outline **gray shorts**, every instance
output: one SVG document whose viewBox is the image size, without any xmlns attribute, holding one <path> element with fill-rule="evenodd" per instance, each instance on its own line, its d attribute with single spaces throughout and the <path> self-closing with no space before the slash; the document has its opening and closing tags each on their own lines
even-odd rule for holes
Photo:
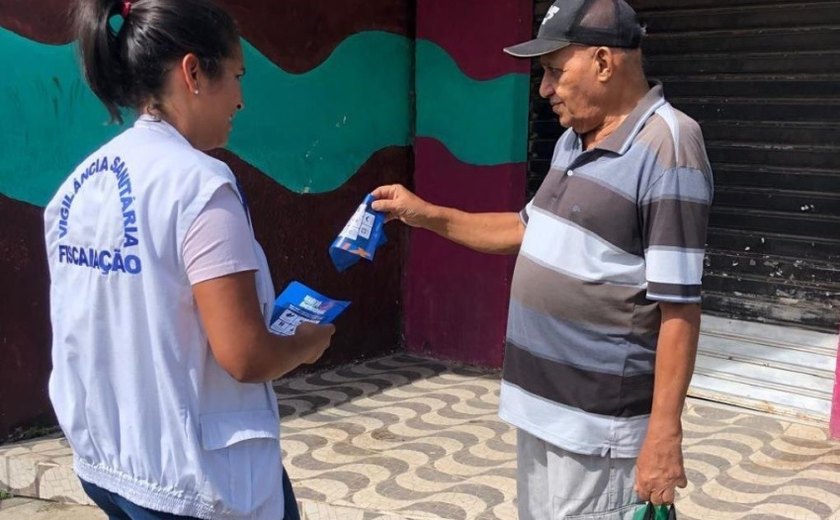
<svg viewBox="0 0 840 520">
<path fill-rule="evenodd" d="M 634 490 L 635 476 L 635 459 L 623 459 L 594 455 L 582 455 L 566 451 L 548 443 L 520 429 L 517 433 L 517 487 L 519 520 L 632 520 L 634 513 L 639 506 L 639 500 Z"/>
</svg>

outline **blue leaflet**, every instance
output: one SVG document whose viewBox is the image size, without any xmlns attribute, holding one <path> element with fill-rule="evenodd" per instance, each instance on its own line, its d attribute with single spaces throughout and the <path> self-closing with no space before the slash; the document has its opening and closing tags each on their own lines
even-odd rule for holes
<svg viewBox="0 0 840 520">
<path fill-rule="evenodd" d="M 341 272 L 355 264 L 362 258 L 373 261 L 376 249 L 385 243 L 386 239 L 383 228 L 385 220 L 385 214 L 371 210 L 371 203 L 375 200 L 372 194 L 368 194 L 329 249 L 330 256 L 337 270 Z"/>
<path fill-rule="evenodd" d="M 310 322 L 318 324 L 324 324 L 331 323 L 349 306 L 351 302 L 336 300 L 326 297 L 302 284 L 296 281 L 291 283 L 275 300 L 271 321 L 270 329 L 273 333 L 281 335 L 292 335 L 301 322 Z"/>
</svg>

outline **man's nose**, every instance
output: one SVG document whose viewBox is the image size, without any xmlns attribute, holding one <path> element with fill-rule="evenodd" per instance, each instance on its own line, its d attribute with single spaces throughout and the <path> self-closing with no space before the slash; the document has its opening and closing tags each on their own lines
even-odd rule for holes
<svg viewBox="0 0 840 520">
<path fill-rule="evenodd" d="M 548 78 L 546 73 L 544 73 L 540 84 L 539 91 L 540 96 L 547 99 L 552 95 L 554 91 L 554 87 L 552 83 Z"/>
</svg>

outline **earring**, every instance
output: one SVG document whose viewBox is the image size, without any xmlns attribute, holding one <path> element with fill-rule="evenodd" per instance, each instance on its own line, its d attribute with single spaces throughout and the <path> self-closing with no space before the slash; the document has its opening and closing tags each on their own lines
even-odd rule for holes
<svg viewBox="0 0 840 520">
<path fill-rule="evenodd" d="M 194 92 L 195 95 L 199 95 L 199 91 L 197 88 Z"/>
<path fill-rule="evenodd" d="M 145 109 L 145 113 L 151 117 L 153 121 L 157 122 L 161 122 L 161 117 L 160 112 L 156 104 L 152 103 L 152 104 L 147 105 Z"/>
</svg>

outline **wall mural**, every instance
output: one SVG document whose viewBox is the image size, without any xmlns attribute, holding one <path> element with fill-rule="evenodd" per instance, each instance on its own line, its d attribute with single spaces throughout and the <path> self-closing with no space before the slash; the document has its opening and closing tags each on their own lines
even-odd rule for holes
<svg viewBox="0 0 840 520">
<path fill-rule="evenodd" d="M 461 163 L 484 166 L 524 162 L 526 157 L 529 77 L 527 73 L 508 73 L 481 81 L 470 76 L 443 47 L 429 40 L 418 39 L 416 43 L 416 82 L 417 100 L 416 131 L 418 136 L 438 139 Z M 494 46 L 491 39 L 481 53 L 500 54 L 502 50 Z M 506 59 L 499 56 L 500 62 Z"/>
<path fill-rule="evenodd" d="M 306 73 L 290 74 L 277 66 L 245 40 L 243 46 L 248 75 L 242 89 L 247 109 L 238 114 L 228 148 L 286 188 L 299 193 L 320 193 L 334 190 L 349 180 L 373 152 L 389 146 L 407 146 L 410 141 L 409 93 L 410 43 L 405 37 L 384 32 L 370 31 L 347 37 L 324 62 Z M 0 173 L 0 194 L 44 207 L 56 187 L 83 156 L 123 129 L 114 125 L 102 125 L 107 118 L 104 108 L 86 86 L 76 63 L 73 44 L 55 46 L 36 42 L 0 28 L 0 66 L 4 69 L 3 88 L 4 103 L 0 104 L 0 118 L 7 122 L 23 122 L 27 125 L 7 124 L 0 126 L 0 151 L 7 159 Z M 23 171 L 39 172 L 35 175 L 20 176 Z"/>
<path fill-rule="evenodd" d="M 500 0 L 490 3 L 482 1 L 418 0 L 416 27 L 416 126 L 414 183 L 418 193 L 430 201 L 471 211 L 518 211 L 523 207 L 525 195 L 529 81 L 530 61 L 518 61 L 502 53 L 502 48 L 531 37 L 532 4 L 530 0 Z M 406 345 L 411 350 L 458 361 L 496 367 L 501 366 L 513 258 L 479 254 L 446 242 L 429 232 L 414 231 L 406 263 L 405 301 L 404 305 Z"/>
<path fill-rule="evenodd" d="M 524 195 L 528 83 L 528 64 L 504 56 L 500 48 L 530 36 L 530 0 L 499 0 L 488 10 L 487 3 L 474 0 L 345 0 L 341 2 L 313 2 L 309 0 L 219 0 L 240 22 L 248 74 L 243 84 L 246 107 L 237 117 L 228 148 L 213 153 L 231 166 L 249 195 L 255 231 L 268 255 L 277 290 L 293 279 L 301 281 L 329 295 L 354 302 L 338 322 L 338 335 L 321 365 L 333 365 L 398 349 L 404 343 L 411 349 L 484 365 L 500 364 L 511 260 L 477 255 L 417 231 L 408 247 L 408 231 L 398 225 L 387 228 L 389 240 L 372 264 L 363 263 L 339 275 L 327 255 L 328 246 L 364 195 L 376 185 L 399 182 L 411 185 L 430 200 L 477 211 L 519 210 Z M 82 82 L 68 28 L 67 0 L 5 0 L 0 3 L 0 162 L 0 283 L 7 297 L 0 299 L 0 442 L 12 428 L 51 418 L 45 389 L 49 368 L 48 278 L 43 243 L 42 208 L 71 168 L 121 128 L 105 124 L 108 115 Z"/>
<path fill-rule="evenodd" d="M 266 250 L 277 289 L 295 278 L 333 297 L 354 301 L 337 325 L 339 333 L 321 365 L 332 365 L 393 350 L 400 345 L 401 322 L 400 307 L 404 229 L 389 229 L 389 243 L 378 253 L 375 264 L 363 263 L 339 276 L 326 254 L 330 243 L 367 192 L 381 183 L 410 182 L 412 129 L 411 106 L 413 47 L 413 13 L 408 0 L 347 0 L 339 3 L 286 0 L 280 5 L 270 0 L 223 0 L 241 26 L 248 74 L 243 84 L 246 107 L 237 117 L 229 146 L 213 154 L 230 164 L 249 196 L 256 234 Z M 51 418 L 45 389 L 49 368 L 48 277 L 43 242 L 42 209 L 64 177 L 87 155 L 121 129 L 107 124 L 107 113 L 83 83 L 66 25 L 65 0 L 10 0 L 0 3 L 0 151 L 0 283 L 6 296 L 0 300 L 0 442 L 12 428 Z"/>
</svg>

